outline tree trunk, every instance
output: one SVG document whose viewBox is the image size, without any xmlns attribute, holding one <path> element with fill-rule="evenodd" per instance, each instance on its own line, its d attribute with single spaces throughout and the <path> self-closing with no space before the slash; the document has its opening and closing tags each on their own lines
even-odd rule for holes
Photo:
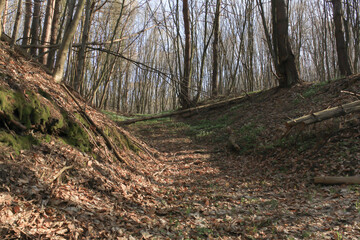
<svg viewBox="0 0 360 240">
<path fill-rule="evenodd" d="M 4 25 L 3 26 L 4 18 L 1 17 L 2 12 L 4 15 L 4 17 L 6 13 L 5 12 L 3 13 L 5 7 L 6 0 L 0 0 L 0 38 L 1 36 L 3 31 Z"/>
<path fill-rule="evenodd" d="M 40 16 L 41 4 L 41 0 L 34 0 L 33 13 L 31 29 L 31 45 L 38 45 L 39 41 L 40 27 Z M 37 54 L 37 48 L 33 47 L 30 50 L 31 55 L 34 56 Z"/>
<path fill-rule="evenodd" d="M 211 41 L 211 37 L 213 33 L 212 31 L 209 37 L 207 36 L 208 28 L 208 11 L 209 2 L 207 1 L 205 1 L 205 7 L 204 26 L 204 36 L 203 40 L 204 44 L 202 53 L 201 57 L 199 79 L 197 85 L 197 93 L 194 99 L 194 101 L 195 103 L 199 101 L 202 89 L 202 85 L 204 76 L 204 71 L 206 58 L 207 54 L 207 50 L 209 46 Z"/>
<path fill-rule="evenodd" d="M 246 72 L 247 78 L 246 76 L 247 82 L 247 89 L 244 89 L 248 92 L 254 91 L 254 87 L 255 81 L 253 67 L 254 69 L 254 54 L 255 50 L 254 49 L 254 27 L 253 29 L 254 18 L 253 3 L 251 0 L 250 3 L 248 10 L 247 18 L 248 18 L 247 22 L 249 23 L 248 30 L 248 37 L 247 58 L 247 65 Z"/>
<path fill-rule="evenodd" d="M 64 64 L 65 62 L 68 49 L 73 39 L 76 29 L 81 17 L 82 11 L 84 7 L 85 3 L 85 0 L 79 0 L 75 15 L 64 35 L 64 37 L 62 43 L 58 52 L 55 67 L 53 76 L 56 83 L 60 83 L 62 80 L 64 68 Z"/>
<path fill-rule="evenodd" d="M 266 38 L 266 42 L 268 46 L 271 57 L 273 61 L 276 72 L 278 72 L 278 65 L 277 58 L 273 44 L 271 40 L 271 36 L 267 25 L 266 23 L 265 12 L 264 14 L 263 4 L 261 0 L 257 0 L 258 10 L 259 8 L 260 15 L 264 29 L 264 33 Z"/>
<path fill-rule="evenodd" d="M 352 28 L 354 40 L 354 59 L 353 61 L 354 67 L 353 71 L 357 73 L 359 71 L 359 67 L 360 51 L 360 8 L 358 7 L 353 9 L 353 21 Z M 359 1 L 357 0 L 353 0 L 353 5 L 355 6 L 359 6 Z"/>
<path fill-rule="evenodd" d="M 348 76 L 352 74 L 349 58 L 348 53 L 347 45 L 345 41 L 342 21 L 343 15 L 342 11 L 341 0 L 332 0 L 333 10 L 333 16 L 335 28 L 335 30 L 336 46 L 338 58 L 338 62 L 340 73 L 343 76 Z"/>
<path fill-rule="evenodd" d="M 279 83 L 279 87 L 290 87 L 298 82 L 299 80 L 298 72 L 296 68 L 295 59 L 293 52 L 292 52 L 288 34 L 288 19 L 287 8 L 284 0 L 272 0 L 271 3 L 272 11 L 273 33 L 273 44 L 275 52 L 278 67 L 277 72 Z"/>
<path fill-rule="evenodd" d="M 24 26 L 22 40 L 22 45 L 28 45 L 30 41 L 30 31 L 31 27 L 32 11 L 32 1 L 30 0 L 26 0 L 25 5 L 25 9 Z"/>
<path fill-rule="evenodd" d="M 95 2 L 91 0 L 87 0 L 86 2 L 85 19 L 83 27 L 82 40 L 81 45 L 78 51 L 78 62 L 75 75 L 74 84 L 74 89 L 78 91 L 80 90 L 80 87 L 83 81 L 83 79 L 86 55 L 86 42 L 88 41 L 90 29 L 91 20 L 91 16 L 95 5 L 94 4 Z"/>
<path fill-rule="evenodd" d="M 55 1 L 54 10 L 51 26 L 50 45 L 54 45 L 57 44 L 58 39 L 57 38 L 59 29 L 60 15 L 60 6 L 61 0 L 53 0 Z M 47 60 L 47 66 L 49 69 L 53 69 L 54 63 L 55 51 L 57 50 L 53 49 L 50 49 Z"/>
<path fill-rule="evenodd" d="M 216 8 L 214 20 L 214 32 L 213 51 L 213 65 L 212 84 L 212 97 L 216 97 L 218 94 L 218 68 L 219 64 L 218 63 L 219 49 L 218 44 L 219 46 L 219 39 L 220 31 L 219 29 L 220 21 L 221 1 L 222 0 L 217 0 L 216 3 Z"/>
<path fill-rule="evenodd" d="M 288 121 L 285 125 L 289 128 L 301 124 L 308 125 L 323 121 L 328 119 L 345 115 L 349 113 L 358 112 L 360 111 L 360 100 L 353 102 L 342 105 L 314 113 L 307 115 Z"/>
<path fill-rule="evenodd" d="M 3 26 L 2 26 L 5 32 L 5 30 L 7 22 L 8 9 L 9 1 L 5 0 L 4 10 L 3 19 L 3 23 L 2 21 Z"/>
<path fill-rule="evenodd" d="M 190 81 L 191 75 L 190 77 L 191 71 L 190 73 L 191 63 L 191 47 L 190 28 L 190 24 L 189 9 L 188 0 L 183 0 L 183 18 L 184 24 L 185 38 L 184 59 L 184 71 L 183 76 L 180 83 L 180 103 L 183 108 L 189 108 L 191 104 L 190 103 Z"/>
<path fill-rule="evenodd" d="M 11 49 L 14 45 L 15 44 L 18 32 L 18 28 L 21 14 L 22 10 L 22 0 L 19 0 L 18 3 L 17 11 L 14 25 L 13 29 L 12 38 L 10 44 Z"/>
<path fill-rule="evenodd" d="M 47 45 L 50 44 L 51 28 L 54 11 L 55 0 L 47 0 L 46 12 L 45 16 L 43 34 L 42 32 L 42 37 L 41 41 L 43 45 Z M 45 66 L 47 63 L 48 55 L 47 51 L 49 50 L 46 48 L 41 48 L 40 50 L 39 48 L 40 62 L 42 62 Z"/>
<path fill-rule="evenodd" d="M 247 100 L 250 99 L 250 96 L 240 96 L 242 97 L 237 97 L 230 99 L 205 105 L 185 109 L 173 112 L 144 117 L 136 119 L 132 119 L 116 122 L 121 125 L 126 125 L 138 122 L 143 121 L 151 120 L 161 118 L 170 117 L 178 115 L 186 114 L 188 116 L 192 114 L 199 114 L 200 111 L 207 111 L 211 109 L 223 108 L 223 107 L 227 106 L 234 104 L 238 104 Z"/>
</svg>

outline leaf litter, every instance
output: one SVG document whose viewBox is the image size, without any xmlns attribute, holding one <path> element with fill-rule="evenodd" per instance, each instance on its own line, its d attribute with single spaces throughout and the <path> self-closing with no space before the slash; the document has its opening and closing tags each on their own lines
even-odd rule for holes
<svg viewBox="0 0 360 240">
<path fill-rule="evenodd" d="M 127 136 L 145 151 L 137 152 L 122 150 L 121 155 L 130 162 L 134 169 L 130 169 L 114 158 L 104 142 L 99 136 L 94 136 L 93 151 L 97 156 L 82 152 L 54 137 L 16 155 L 9 147 L 0 145 L 0 236 L 4 239 L 153 239 L 357 239 L 360 234 L 360 201 L 359 186 L 326 186 L 312 184 L 312 178 L 316 175 L 340 174 L 359 175 L 359 125 L 352 125 L 323 136 L 318 142 L 305 149 L 299 149 L 299 145 L 274 146 L 270 149 L 256 148 L 242 154 L 229 152 L 225 141 L 215 142 L 210 138 L 194 138 L 181 129 L 176 132 L 166 124 L 159 122 L 155 131 L 144 131 L 154 127 L 154 123 L 136 124 L 129 127 L 128 131 L 118 127 L 101 113 L 88 106 L 87 112 L 98 126 L 115 128 Z M 359 89 L 358 82 L 344 87 L 341 82 L 334 83 L 320 94 L 323 98 L 316 101 L 309 99 L 304 105 L 293 108 L 286 104 L 292 95 L 300 94 L 307 86 L 302 86 L 287 92 L 277 92 L 261 96 L 272 100 L 256 99 L 240 108 L 232 127 L 238 129 L 252 118 L 266 127 L 257 140 L 263 144 L 271 142 L 283 132 L 282 125 L 286 118 L 299 116 L 309 110 L 313 111 L 348 100 L 349 97 L 333 94 L 340 89 Z M 35 91 L 39 88 L 51 95 L 53 100 L 69 112 L 77 113 L 76 105 L 59 86 L 51 82 L 50 77 L 20 57 L 12 58 L 4 45 L 0 55 L 0 72 L 11 77 L 11 84 Z M 190 122 L 200 118 L 216 118 L 230 109 L 222 109 L 196 116 L 188 120 L 178 119 L 170 120 Z M 337 124 L 329 121 L 307 131 L 321 133 Z M 1 81 L 1 85 L 9 85 L 9 81 Z M 128 132 L 136 132 L 137 138 Z"/>
</svg>

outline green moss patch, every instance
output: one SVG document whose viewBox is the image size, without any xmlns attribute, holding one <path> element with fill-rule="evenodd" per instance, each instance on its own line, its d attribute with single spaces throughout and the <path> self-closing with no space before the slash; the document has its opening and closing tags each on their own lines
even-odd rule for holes
<svg viewBox="0 0 360 240">
<path fill-rule="evenodd" d="M 32 128 L 40 130 L 44 132 L 47 131 L 51 132 L 63 126 L 63 120 L 61 114 L 54 114 L 57 112 L 49 109 L 52 107 L 48 104 L 41 100 L 42 96 L 30 91 L 26 91 L 26 93 L 12 91 L 4 88 L 0 88 L 0 109 L 9 119 L 17 121 L 21 123 L 28 128 Z"/>
<path fill-rule="evenodd" d="M 55 133 L 61 135 L 65 142 L 80 149 L 82 151 L 89 152 L 91 146 L 87 134 L 81 126 L 73 120 L 69 119 L 65 111 L 60 112 L 58 108 L 50 101 L 44 98 L 45 93 L 39 94 L 33 92 L 27 91 L 24 93 L 11 90 L 10 89 L 0 88 L 0 110 L 5 114 L 7 118 L 19 122 L 28 128 L 45 133 L 53 134 Z M 10 146 L 16 151 L 23 149 L 29 149 L 30 145 L 34 143 L 34 138 L 27 136 L 12 135 L 2 131 L 2 135 L 0 141 Z M 75 117 L 86 126 L 86 124 L 80 115 Z M 48 94 L 47 98 L 51 98 Z"/>
<path fill-rule="evenodd" d="M 75 147 L 84 152 L 91 152 L 92 146 L 90 142 L 88 134 L 84 128 L 90 128 L 89 124 L 80 114 L 76 113 L 72 119 L 66 111 L 58 108 L 56 104 L 52 102 L 51 96 L 47 93 L 40 89 L 38 93 L 30 91 L 16 91 L 4 87 L 0 87 L 0 111 L 7 117 L 5 121 L 13 120 L 20 123 L 30 130 L 42 132 L 48 138 L 39 141 L 50 141 L 50 135 L 55 135 L 60 137 L 65 143 Z M 1 129 L 1 122 L 0 129 L 1 132 L 0 143 L 9 146 L 17 152 L 23 149 L 29 149 L 34 144 L 40 142 L 31 136 L 21 136 L 15 133 L 11 134 Z M 109 127 L 106 131 L 106 133 L 120 149 L 130 149 L 137 153 L 140 149 L 129 139 L 121 134 L 115 129 Z"/>
<path fill-rule="evenodd" d="M 85 131 L 79 124 L 69 119 L 66 122 L 66 124 L 62 130 L 61 134 L 64 141 L 68 144 L 77 147 L 80 151 L 84 152 L 88 152 L 91 151 L 91 143 L 90 143 L 88 134 Z"/>
<path fill-rule="evenodd" d="M 237 136 L 236 141 L 236 142 L 240 147 L 241 145 L 241 153 L 248 153 L 254 150 L 258 147 L 259 143 L 259 138 L 260 138 L 263 131 L 264 131 L 264 127 L 262 126 L 258 126 L 253 123 L 249 123 L 244 125 L 239 129 L 235 130 L 235 135 Z"/>
<path fill-rule="evenodd" d="M 122 134 L 121 134 L 117 131 L 110 128 L 106 128 L 104 131 L 104 132 L 108 137 L 112 139 L 113 143 L 118 147 L 123 150 L 128 149 L 130 149 L 136 153 L 140 151 L 140 150 L 132 141 Z"/>
<path fill-rule="evenodd" d="M 2 144 L 11 147 L 15 152 L 19 154 L 20 152 L 20 150 L 29 149 L 34 145 L 40 144 L 39 143 L 39 141 L 37 139 L 30 135 L 22 136 L 17 135 L 13 135 L 9 133 L 2 130 L 0 130 L 0 144 Z"/>
<path fill-rule="evenodd" d="M 328 83 L 329 82 L 320 82 L 315 84 L 314 84 L 303 92 L 302 95 L 305 98 L 310 98 L 318 94 Z"/>
</svg>

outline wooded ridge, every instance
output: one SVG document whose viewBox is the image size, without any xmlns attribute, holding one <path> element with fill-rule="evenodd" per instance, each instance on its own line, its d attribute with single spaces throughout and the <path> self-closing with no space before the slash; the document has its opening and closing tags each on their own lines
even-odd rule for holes
<svg viewBox="0 0 360 240">
<path fill-rule="evenodd" d="M 274 0 L 267 2 L 242 0 L 230 2 L 219 0 L 210 1 L 174 0 L 154 2 L 142 1 L 72 0 L 68 1 L 54 0 L 19 0 L 13 1 L 1 0 L 0 5 L 1 31 L 12 47 L 22 51 L 45 66 L 44 70 L 53 75 L 53 81 L 62 82 L 73 88 L 92 105 L 98 108 L 128 114 L 153 114 L 180 109 L 191 108 L 199 103 L 218 96 L 237 96 L 244 92 L 252 92 L 277 87 L 288 88 L 295 85 L 300 81 L 312 82 L 319 78 L 325 81 L 357 73 L 360 68 L 360 36 L 359 0 L 336 0 L 319 2 Z"/>
</svg>

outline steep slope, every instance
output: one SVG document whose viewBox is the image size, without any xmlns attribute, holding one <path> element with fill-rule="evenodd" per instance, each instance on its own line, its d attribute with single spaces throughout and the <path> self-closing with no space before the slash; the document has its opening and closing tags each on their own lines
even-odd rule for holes
<svg viewBox="0 0 360 240">
<path fill-rule="evenodd" d="M 35 238 L 58 239 L 100 238 L 104 239 L 130 235 L 141 236 L 140 230 L 146 229 L 146 222 L 151 220 L 143 214 L 153 209 L 159 198 L 159 194 L 155 195 L 159 183 L 148 173 L 159 169 L 163 166 L 152 156 L 157 152 L 145 145 L 115 124 L 100 112 L 90 107 L 80 108 L 87 105 L 63 86 L 53 83 L 52 79 L 41 68 L 8 47 L 6 43 L 0 42 L 0 192 L 0 238 Z"/>
</svg>

